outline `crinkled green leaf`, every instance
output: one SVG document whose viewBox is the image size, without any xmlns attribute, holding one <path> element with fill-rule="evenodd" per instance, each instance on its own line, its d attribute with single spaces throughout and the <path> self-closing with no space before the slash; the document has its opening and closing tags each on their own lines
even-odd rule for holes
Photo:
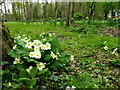
<svg viewBox="0 0 120 90">
<path fill-rule="evenodd" d="M 22 64 L 17 64 L 16 67 L 19 68 L 17 69 L 21 71 L 21 69 L 26 69 L 26 67 Z"/>
<path fill-rule="evenodd" d="M 24 84 L 30 81 L 30 79 L 28 78 L 21 78 L 20 77 L 19 82 Z"/>
<path fill-rule="evenodd" d="M 44 55 L 42 60 L 45 61 L 47 61 L 51 59 L 51 56 L 49 55 Z"/>
<path fill-rule="evenodd" d="M 33 59 L 27 59 L 27 62 L 30 62 L 39 63 L 39 62 Z"/>
<path fill-rule="evenodd" d="M 23 78 L 27 77 L 26 76 L 26 72 L 25 69 L 21 69 L 20 77 Z"/>
<path fill-rule="evenodd" d="M 19 39 L 15 39 L 17 44 L 24 47 L 25 46 L 25 42 Z"/>
<path fill-rule="evenodd" d="M 17 81 L 18 83 L 19 78 L 17 74 L 15 73 L 12 74 L 12 79 L 13 81 Z"/>
<path fill-rule="evenodd" d="M 28 73 L 31 78 L 35 77 L 37 73 L 37 67 L 33 67 L 30 71 L 30 73 Z"/>
<path fill-rule="evenodd" d="M 9 50 L 7 51 L 8 55 L 9 55 L 14 58 L 18 58 L 18 56 L 14 50 Z"/>
<path fill-rule="evenodd" d="M 60 41 L 59 42 L 58 37 L 53 37 L 50 42 L 51 44 L 52 51 L 56 51 L 58 48 L 58 50 L 62 49 Z"/>
<path fill-rule="evenodd" d="M 48 71 L 48 69 L 44 69 L 40 71 L 39 70 L 38 75 L 40 75 Z"/>
<path fill-rule="evenodd" d="M 20 88 L 24 85 L 21 83 L 18 84 L 11 87 L 15 88 Z"/>
<path fill-rule="evenodd" d="M 32 80 L 28 83 L 27 87 L 29 88 L 33 88 L 34 85 L 35 87 L 36 82 L 36 78 L 32 78 Z"/>
<path fill-rule="evenodd" d="M 51 68 L 54 70 L 59 71 L 60 71 L 62 67 L 61 63 L 57 60 L 55 61 L 54 62 L 50 67 Z"/>
</svg>

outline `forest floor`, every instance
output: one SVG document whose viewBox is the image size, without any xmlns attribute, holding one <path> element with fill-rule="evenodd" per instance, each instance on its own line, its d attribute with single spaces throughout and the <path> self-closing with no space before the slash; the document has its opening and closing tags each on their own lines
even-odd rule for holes
<svg viewBox="0 0 120 90">
<path fill-rule="evenodd" d="M 85 88 L 92 86 L 93 83 L 95 85 L 94 88 L 101 87 L 101 88 L 104 87 L 118 88 L 120 83 L 120 71 L 119 67 L 120 65 L 119 56 L 119 52 L 120 52 L 118 49 L 113 55 L 112 53 L 115 48 L 117 48 L 119 49 L 118 42 L 119 30 L 116 31 L 116 33 L 114 29 L 105 28 L 107 29 L 101 29 L 95 30 L 95 33 L 93 33 L 94 31 L 87 33 L 81 32 L 77 32 L 70 29 L 72 28 L 67 28 L 59 25 L 55 26 L 50 24 L 51 23 L 46 23 L 46 25 L 45 25 L 42 23 L 33 23 L 29 24 L 23 23 L 14 22 L 10 23 L 5 23 L 8 27 L 12 36 L 25 35 L 30 36 L 35 39 L 36 37 L 42 33 L 48 32 L 52 33 L 56 33 L 56 34 L 61 42 L 63 47 L 63 50 L 75 56 L 75 59 L 71 65 L 72 68 L 73 66 L 73 70 L 72 72 L 68 72 L 73 79 L 73 80 L 68 83 L 71 85 L 73 85 L 79 88 Z M 106 51 L 104 48 L 106 45 L 108 48 Z M 88 74 L 83 74 L 86 73 Z M 82 77 L 83 79 L 80 78 Z M 86 85 L 87 83 L 87 87 Z"/>
</svg>

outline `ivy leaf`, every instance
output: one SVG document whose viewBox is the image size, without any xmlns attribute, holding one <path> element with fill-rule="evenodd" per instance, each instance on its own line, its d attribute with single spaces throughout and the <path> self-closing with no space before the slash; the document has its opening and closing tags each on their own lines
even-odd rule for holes
<svg viewBox="0 0 120 90">
<path fill-rule="evenodd" d="M 30 71 L 30 73 L 28 73 L 31 78 L 35 77 L 37 73 L 37 67 L 33 67 Z"/>
</svg>

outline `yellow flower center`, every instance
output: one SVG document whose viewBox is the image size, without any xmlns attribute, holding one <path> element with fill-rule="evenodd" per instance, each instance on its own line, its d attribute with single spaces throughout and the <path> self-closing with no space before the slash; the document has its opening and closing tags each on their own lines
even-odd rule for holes
<svg viewBox="0 0 120 90">
<path fill-rule="evenodd" d="M 30 44 L 27 45 L 30 46 Z"/>
</svg>

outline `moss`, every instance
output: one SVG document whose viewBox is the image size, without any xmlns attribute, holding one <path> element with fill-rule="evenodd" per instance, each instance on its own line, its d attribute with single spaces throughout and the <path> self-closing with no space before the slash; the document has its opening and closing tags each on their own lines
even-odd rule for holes
<svg viewBox="0 0 120 90">
<path fill-rule="evenodd" d="M 8 29 L 3 23 L 2 25 L 2 37 L 10 48 L 12 48 L 14 44 L 13 41 L 12 37 L 11 37 Z"/>
</svg>

